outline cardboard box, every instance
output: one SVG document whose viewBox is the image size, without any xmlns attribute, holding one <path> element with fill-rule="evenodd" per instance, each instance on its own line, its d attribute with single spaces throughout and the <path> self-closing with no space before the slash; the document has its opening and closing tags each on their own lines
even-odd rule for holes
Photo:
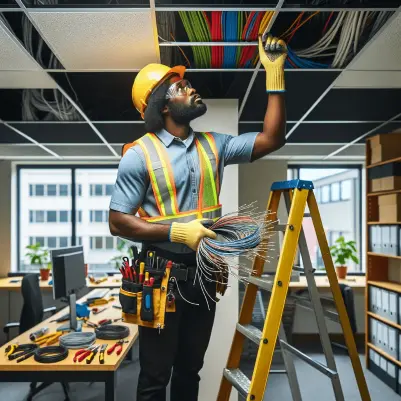
<svg viewBox="0 0 401 401">
<path fill-rule="evenodd" d="M 400 145 L 399 147 L 401 150 L 401 133 L 386 133 L 384 134 L 378 134 L 370 138 L 370 142 L 371 148 L 376 147 L 380 145 L 392 145 L 396 144 Z"/>
<path fill-rule="evenodd" d="M 378 202 L 379 206 L 386 206 L 395 205 L 401 208 L 401 194 L 389 194 L 387 195 L 382 195 L 378 197 Z"/>
<path fill-rule="evenodd" d="M 373 164 L 392 159 L 399 157 L 401 157 L 401 144 L 394 144 L 394 143 L 391 145 L 379 145 L 371 148 L 371 159 L 370 163 Z"/>
<path fill-rule="evenodd" d="M 371 192 L 375 192 L 380 191 L 382 190 L 381 185 L 382 187 L 382 180 L 381 178 L 378 178 L 371 180 Z"/>
<path fill-rule="evenodd" d="M 396 206 L 398 205 L 388 205 L 386 206 L 379 206 L 379 221 L 382 222 L 396 222 L 401 221 L 401 209 Z"/>
<path fill-rule="evenodd" d="M 392 176 L 390 177 L 386 177 L 379 179 L 381 182 L 381 190 L 384 191 L 388 191 L 401 189 L 401 176 Z"/>
</svg>

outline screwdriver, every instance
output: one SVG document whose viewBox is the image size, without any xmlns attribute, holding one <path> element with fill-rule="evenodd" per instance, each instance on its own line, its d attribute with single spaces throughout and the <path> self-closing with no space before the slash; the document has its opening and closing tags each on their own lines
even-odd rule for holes
<svg viewBox="0 0 401 401">
<path fill-rule="evenodd" d="M 86 362 L 87 364 L 91 364 L 91 363 L 95 357 L 97 353 L 100 346 L 100 345 L 98 346 L 92 350 L 88 357 L 87 356 Z"/>
<path fill-rule="evenodd" d="M 146 263 L 142 262 L 140 263 L 140 267 L 139 282 L 142 283 L 143 283 L 144 276 L 145 264 Z"/>
<path fill-rule="evenodd" d="M 104 364 L 105 360 L 104 362 L 104 354 L 106 349 L 108 345 L 109 344 L 103 344 L 101 347 L 99 356 L 99 360 L 100 364 Z"/>
</svg>

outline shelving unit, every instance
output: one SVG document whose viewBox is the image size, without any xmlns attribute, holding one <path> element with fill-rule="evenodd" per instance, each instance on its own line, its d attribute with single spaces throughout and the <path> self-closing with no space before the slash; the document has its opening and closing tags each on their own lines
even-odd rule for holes
<svg viewBox="0 0 401 401">
<path fill-rule="evenodd" d="M 401 156 L 373 164 L 369 164 L 371 159 L 371 138 L 368 138 L 366 144 L 366 186 L 367 190 L 366 195 L 366 258 L 367 264 L 366 273 L 365 306 L 366 340 L 366 367 L 376 374 L 370 365 L 370 350 L 372 350 L 386 360 L 388 364 L 394 364 L 397 371 L 401 373 L 401 341 L 400 343 L 401 330 L 400 311 L 397 309 L 401 306 L 400 302 L 401 292 L 401 282 L 399 283 L 390 281 L 389 265 L 393 263 L 400 263 L 401 270 L 401 256 L 375 252 L 372 252 L 369 245 L 371 242 L 370 233 L 372 226 L 380 226 L 387 225 L 392 226 L 396 225 L 401 228 L 401 221 L 380 221 L 379 216 L 379 197 L 384 195 L 397 194 L 401 194 L 401 189 L 386 190 L 374 192 L 371 189 L 371 183 L 369 179 L 369 173 L 372 168 L 386 165 L 392 163 L 401 162 Z M 370 320 L 372 318 L 386 330 L 396 331 L 396 340 L 397 358 L 387 352 L 383 344 L 379 345 L 372 337 Z M 383 316 L 383 311 L 377 313 L 371 310 L 372 299 L 372 288 L 377 287 L 376 293 L 381 290 L 387 294 L 391 294 L 393 301 L 396 299 L 396 318 L 393 313 L 393 320 L 388 316 Z M 398 386 L 398 393 L 401 393 L 401 383 Z M 396 379 L 398 383 L 398 373 Z M 388 310 L 391 308 L 387 306 Z"/>
</svg>

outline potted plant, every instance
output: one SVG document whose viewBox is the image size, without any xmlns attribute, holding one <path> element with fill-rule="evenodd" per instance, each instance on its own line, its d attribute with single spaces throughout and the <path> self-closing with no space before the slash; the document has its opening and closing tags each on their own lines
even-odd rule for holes
<svg viewBox="0 0 401 401">
<path fill-rule="evenodd" d="M 110 260 L 110 263 L 114 264 L 117 270 L 118 269 L 122 266 L 122 258 L 125 257 L 129 257 L 130 259 L 133 257 L 133 253 L 131 247 L 124 241 L 120 239 L 117 244 L 117 249 L 116 249 L 118 253 Z"/>
<path fill-rule="evenodd" d="M 350 260 L 358 264 L 359 260 L 357 256 L 356 241 L 345 241 L 344 237 L 341 236 L 336 240 L 334 245 L 330 247 L 331 254 L 334 259 L 337 275 L 339 279 L 345 279 L 347 274 L 347 261 Z"/>
<path fill-rule="evenodd" d="M 26 246 L 27 251 L 25 255 L 27 257 L 30 259 L 30 265 L 38 265 L 40 273 L 41 280 L 48 280 L 49 278 L 51 263 L 49 259 L 49 250 L 46 248 L 41 246 L 39 242 L 35 244 Z"/>
</svg>

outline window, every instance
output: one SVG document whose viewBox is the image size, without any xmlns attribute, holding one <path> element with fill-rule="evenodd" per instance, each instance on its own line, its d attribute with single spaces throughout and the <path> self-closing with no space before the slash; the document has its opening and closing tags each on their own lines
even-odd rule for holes
<svg viewBox="0 0 401 401">
<path fill-rule="evenodd" d="M 57 248 L 57 237 L 49 237 L 47 242 L 47 246 L 50 248 Z"/>
<path fill-rule="evenodd" d="M 327 185 L 326 185 L 322 187 L 322 195 L 321 202 L 324 203 L 328 203 L 330 200 L 330 187 Z"/>
<path fill-rule="evenodd" d="M 61 223 L 65 223 L 68 222 L 69 218 L 68 220 L 68 213 L 69 215 L 68 211 L 60 211 L 59 214 L 60 217 L 59 220 Z"/>
<path fill-rule="evenodd" d="M 340 183 L 336 182 L 338 183 L 335 183 L 331 184 L 331 200 L 332 202 L 339 201 L 340 199 Z"/>
<path fill-rule="evenodd" d="M 57 222 L 57 211 L 47 211 L 47 222 Z"/>
<path fill-rule="evenodd" d="M 355 240 L 360 260 L 362 255 L 361 242 L 362 221 L 361 170 L 360 166 L 335 166 L 326 165 L 322 167 L 314 165 L 312 166 L 292 166 L 290 170 L 295 171 L 292 175 L 302 180 L 309 180 L 313 182 L 315 189 L 315 195 L 318 200 L 319 206 L 319 211 L 325 231 L 327 240 L 330 246 L 334 244 L 337 239 L 342 235 L 347 240 Z M 318 271 L 324 269 L 324 265 L 312 220 L 311 218 L 305 218 L 303 222 L 303 227 L 313 267 Z M 348 262 L 349 273 L 357 273 L 364 272 L 365 268 L 363 263 L 358 264 Z M 303 261 L 299 259 L 295 262 L 303 265 Z M 348 204 L 344 205 L 346 199 Z"/>
<path fill-rule="evenodd" d="M 17 215 L 13 217 L 18 224 L 16 232 L 19 238 L 13 243 L 18 243 L 17 256 L 18 266 L 12 268 L 22 271 L 32 271 L 29 260 L 25 258 L 26 246 L 38 242 L 51 249 L 72 246 L 72 238 L 75 237 L 75 244 L 84 246 L 85 261 L 89 266 L 89 272 L 99 271 L 104 272 L 114 271 L 114 267 L 110 261 L 117 253 L 116 249 L 117 239 L 110 236 L 108 224 L 108 213 L 110 198 L 117 175 L 117 166 L 89 166 L 73 165 L 64 167 L 47 165 L 43 166 L 38 165 L 32 166 L 22 165 L 17 167 L 17 198 L 19 202 L 15 208 Z M 75 201 L 72 203 L 72 182 L 76 182 Z M 73 216 L 76 224 L 72 225 Z"/>
<path fill-rule="evenodd" d="M 320 188 L 316 188 L 315 191 L 314 191 L 317 203 L 320 203 L 321 201 L 321 190 Z"/>
<path fill-rule="evenodd" d="M 114 185 L 110 184 L 107 184 L 106 187 L 106 196 L 111 196 L 113 192 Z"/>
<path fill-rule="evenodd" d="M 47 196 L 56 196 L 57 194 L 57 185 L 55 184 L 50 184 L 48 185 L 47 186 Z"/>
<path fill-rule="evenodd" d="M 35 188 L 35 196 L 44 196 L 44 185 L 39 184 L 41 185 L 36 185 Z"/>
<path fill-rule="evenodd" d="M 349 200 L 351 197 L 351 180 L 341 181 L 341 199 L 344 200 Z"/>
<path fill-rule="evenodd" d="M 59 186 L 59 192 L 60 196 L 68 196 L 69 194 L 68 187 L 70 186 L 63 184 Z"/>
</svg>

